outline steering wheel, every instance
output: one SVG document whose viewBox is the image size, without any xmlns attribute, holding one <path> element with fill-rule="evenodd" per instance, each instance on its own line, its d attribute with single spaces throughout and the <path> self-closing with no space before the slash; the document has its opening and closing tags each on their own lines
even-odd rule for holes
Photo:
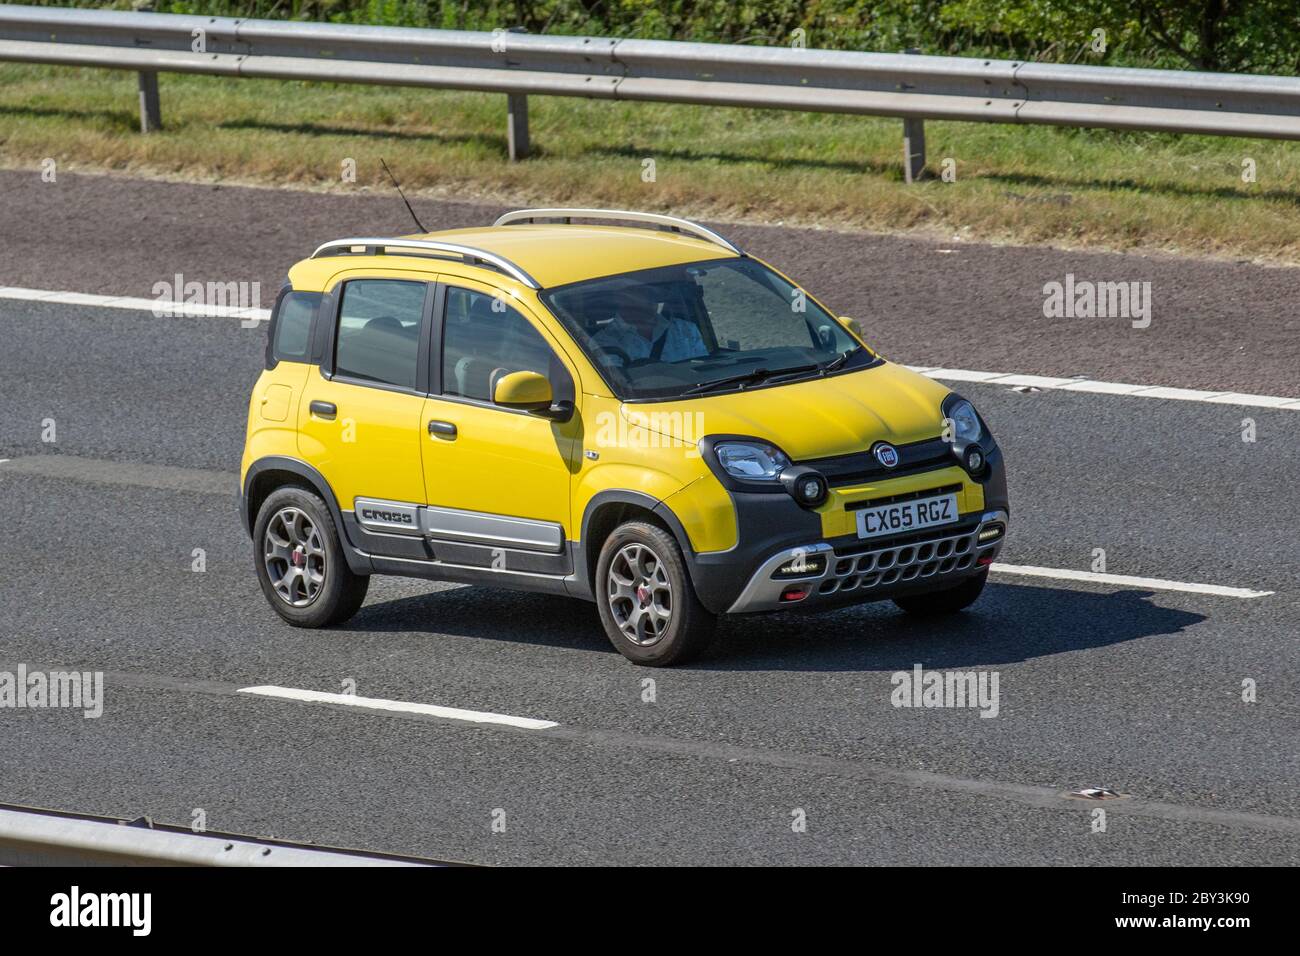
<svg viewBox="0 0 1300 956">
<path fill-rule="evenodd" d="M 598 347 L 600 351 L 620 359 L 622 363 L 622 367 L 627 368 L 633 364 L 633 360 L 627 352 L 618 347 L 602 345 Z"/>
</svg>

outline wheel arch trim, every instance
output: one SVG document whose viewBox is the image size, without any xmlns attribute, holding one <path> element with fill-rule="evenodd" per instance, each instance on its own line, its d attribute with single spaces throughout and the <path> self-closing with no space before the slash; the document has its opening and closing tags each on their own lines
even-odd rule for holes
<svg viewBox="0 0 1300 956">
<path fill-rule="evenodd" d="M 567 580 L 570 594 L 588 600 L 594 600 L 591 583 L 594 572 L 594 560 L 588 559 L 591 542 L 589 535 L 592 519 L 599 510 L 610 505 L 632 505 L 647 511 L 665 523 L 681 549 L 689 570 L 693 573 L 695 554 L 684 526 L 678 517 L 664 501 L 644 493 L 626 489 L 608 489 L 595 494 L 586 504 L 580 524 L 579 539 L 573 543 L 573 573 Z"/>
<path fill-rule="evenodd" d="M 349 566 L 355 574 L 370 574 L 374 569 L 368 557 L 360 552 L 350 540 L 340 507 L 331 486 L 319 470 L 301 459 L 284 456 L 266 456 L 253 462 L 247 469 L 241 489 L 240 502 L 241 521 L 251 539 L 257 516 L 250 507 L 250 490 L 258 476 L 273 471 L 290 473 L 302 479 L 324 500 L 332 518 Z"/>
</svg>

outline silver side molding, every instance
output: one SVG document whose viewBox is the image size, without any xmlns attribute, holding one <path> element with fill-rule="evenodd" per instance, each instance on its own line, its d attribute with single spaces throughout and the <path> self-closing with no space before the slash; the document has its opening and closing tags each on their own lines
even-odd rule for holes
<svg viewBox="0 0 1300 956">
<path fill-rule="evenodd" d="M 375 533 L 423 536 L 431 539 L 493 547 L 558 554 L 564 549 L 564 531 L 560 524 L 540 520 L 378 499 L 357 497 L 354 502 L 354 513 L 357 521 L 365 531 Z"/>
<path fill-rule="evenodd" d="M 561 553 L 565 534 L 558 523 L 432 506 L 420 508 L 424 534 L 432 538 L 466 543 L 551 553 Z"/>
</svg>

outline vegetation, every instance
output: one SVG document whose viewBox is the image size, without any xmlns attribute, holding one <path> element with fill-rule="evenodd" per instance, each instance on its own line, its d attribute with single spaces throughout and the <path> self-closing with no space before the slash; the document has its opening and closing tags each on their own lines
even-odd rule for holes
<svg viewBox="0 0 1300 956">
<path fill-rule="evenodd" d="M 789 44 L 799 29 L 807 46 L 890 52 L 914 47 L 929 53 L 1225 71 L 1296 73 L 1300 67 L 1300 11 L 1293 0 L 369 0 L 117 0 L 110 2 L 55 0 L 51 5 L 137 9 L 224 16 L 296 19 L 476 30 L 521 26 L 534 33 L 585 34 L 732 43 Z M 1105 50 L 1099 50 L 1095 30 L 1105 30 Z"/>
</svg>

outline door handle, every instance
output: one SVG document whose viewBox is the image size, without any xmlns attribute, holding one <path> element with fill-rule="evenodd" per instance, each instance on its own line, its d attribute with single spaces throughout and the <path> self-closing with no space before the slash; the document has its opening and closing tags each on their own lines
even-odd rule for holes
<svg viewBox="0 0 1300 956">
<path fill-rule="evenodd" d="M 440 420 L 430 420 L 428 424 L 428 429 L 430 434 L 439 436 L 450 439 L 455 439 L 458 433 L 457 426 L 451 422 Z"/>
<path fill-rule="evenodd" d="M 317 400 L 313 400 L 310 404 L 309 409 L 311 414 L 326 419 L 333 420 L 337 414 L 337 407 L 334 403 Z"/>
</svg>

